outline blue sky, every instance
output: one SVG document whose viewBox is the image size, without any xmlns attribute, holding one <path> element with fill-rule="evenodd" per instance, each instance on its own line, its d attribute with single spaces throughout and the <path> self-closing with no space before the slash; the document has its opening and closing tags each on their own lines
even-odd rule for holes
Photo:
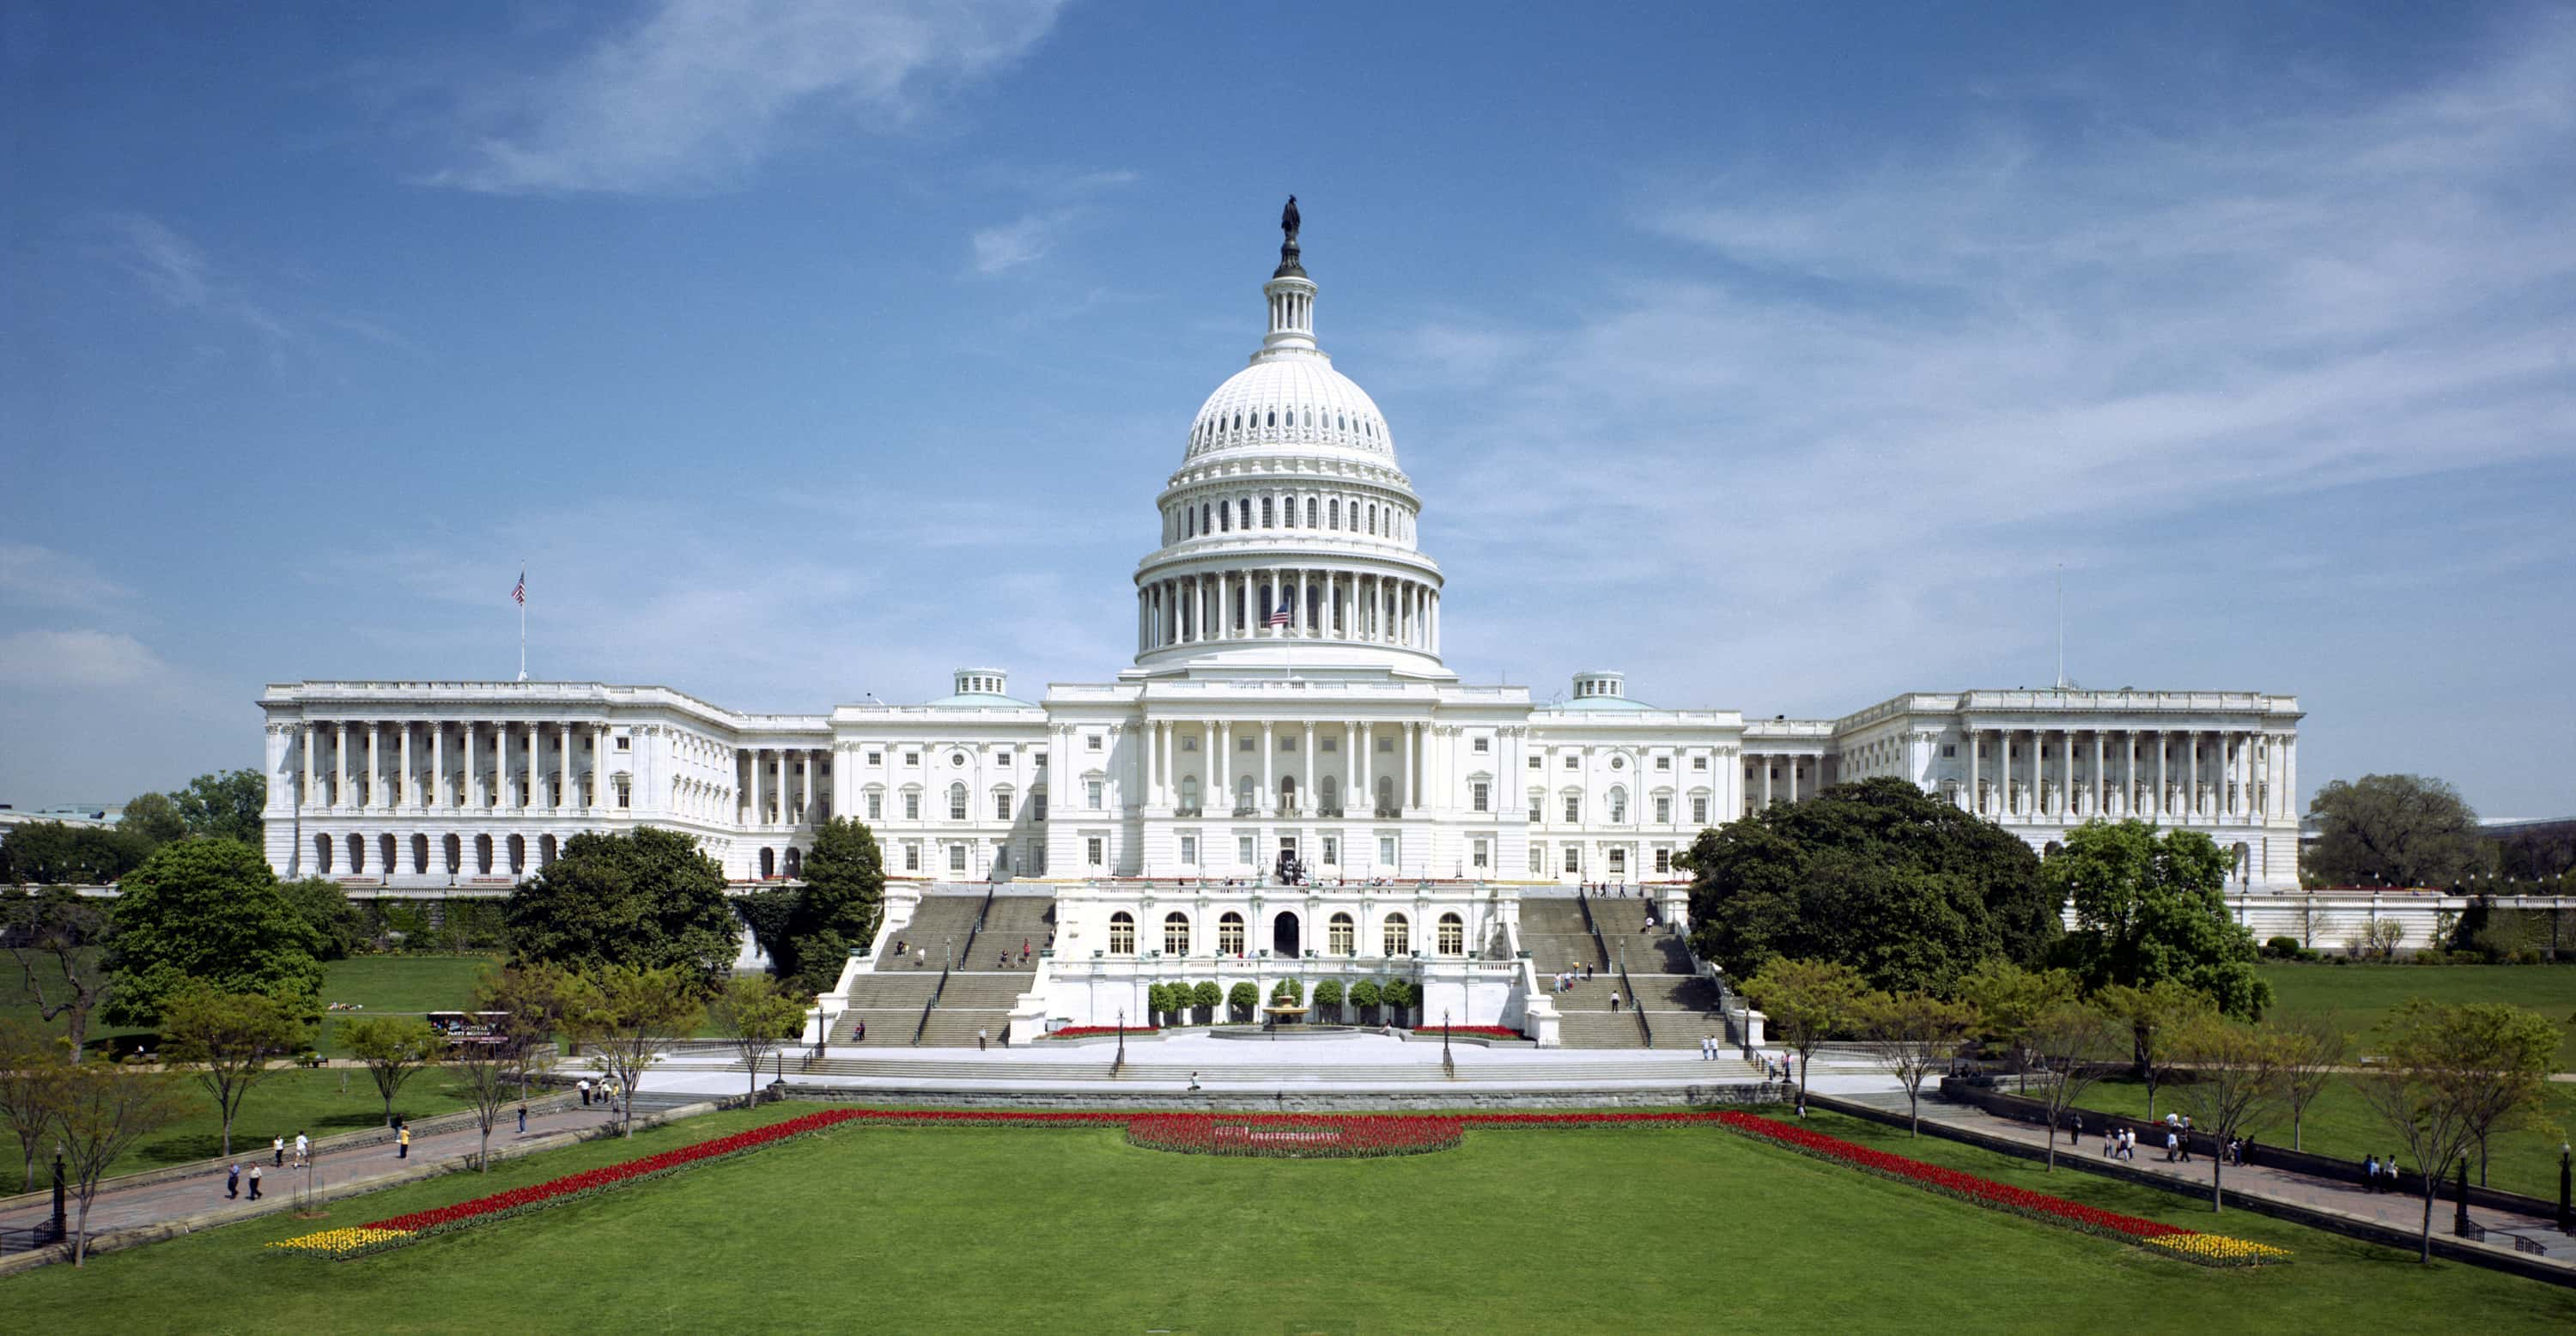
<svg viewBox="0 0 2576 1336">
<path fill-rule="evenodd" d="M 45 6 L 0 8 L 0 275 L 0 802 L 110 801 L 259 758 L 259 686 L 300 677 L 507 678 L 517 667 L 511 584 L 526 561 L 535 675 L 663 683 L 753 711 L 939 695 L 952 665 L 1005 665 L 1018 692 L 1111 675 L 1132 653 L 1131 573 L 1195 407 L 1257 342 L 1281 196 L 1299 194 L 1322 341 L 1387 410 L 1450 582 L 1443 628 L 1455 669 L 1556 694 L 1577 667 L 1620 667 L 1647 701 L 1830 716 L 1904 690 L 2046 684 L 2055 673 L 2052 576 L 2066 567 L 2068 673 L 2083 685 L 2294 691 L 2306 706 L 2303 782 L 2400 769 L 2449 777 L 2489 816 L 2576 812 L 2576 536 L 2576 10 L 2536 5 L 1635 7 L 808 4 Z"/>
</svg>

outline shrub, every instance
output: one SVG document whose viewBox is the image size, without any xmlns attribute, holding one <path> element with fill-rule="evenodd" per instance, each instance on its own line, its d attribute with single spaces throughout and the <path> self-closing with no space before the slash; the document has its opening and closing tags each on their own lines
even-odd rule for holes
<svg viewBox="0 0 2576 1336">
<path fill-rule="evenodd" d="M 1197 984 L 1192 991 L 1192 1001 L 1198 1013 L 1196 1018 L 1200 1024 L 1213 1022 L 1215 1009 L 1225 1002 L 1224 990 L 1214 981 L 1204 981 Z"/>
<path fill-rule="evenodd" d="M 2296 938 L 2279 934 L 2268 939 L 2263 943 L 2262 952 L 2267 957 L 2285 960 L 2298 960 L 2311 958 L 2313 953 L 2302 947 Z"/>
<path fill-rule="evenodd" d="M 1364 1023 L 1374 1021 L 1374 1011 L 1381 1003 L 1380 989 L 1375 981 L 1362 979 L 1350 985 L 1347 992 L 1347 1002 L 1360 1011 Z"/>
<path fill-rule="evenodd" d="M 1240 1021 L 1249 1020 L 1259 1004 L 1259 991 L 1251 981 L 1239 981 L 1228 991 L 1227 1000 L 1232 1019 Z"/>
<path fill-rule="evenodd" d="M 1313 1001 L 1320 1018 L 1338 1020 L 1344 995 L 1344 988 L 1339 980 L 1328 979 L 1317 983 L 1313 993 Z"/>
<path fill-rule="evenodd" d="M 1283 1004 L 1294 1007 L 1303 1004 L 1303 986 L 1298 980 L 1291 978 L 1278 980 L 1271 993 L 1271 999 L 1274 1004 Z"/>
</svg>

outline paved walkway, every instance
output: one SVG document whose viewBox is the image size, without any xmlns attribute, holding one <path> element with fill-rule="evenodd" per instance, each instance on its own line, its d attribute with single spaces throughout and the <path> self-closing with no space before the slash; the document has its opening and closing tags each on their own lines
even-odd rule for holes
<svg viewBox="0 0 2576 1336">
<path fill-rule="evenodd" d="M 2357 1164 L 2351 1181 L 2322 1178 L 2261 1165 L 2259 1149 L 2255 1165 L 2226 1167 L 2222 1182 L 2226 1189 L 2371 1223 L 2413 1237 L 2423 1228 L 2423 1201 L 2419 1195 L 2367 1192 L 2360 1184 Z M 2471 1205 L 2470 1218 L 2489 1231 L 2488 1242 L 2511 1252 L 2515 1235 L 2541 1246 L 2552 1261 L 2576 1266 L 2576 1240 L 2558 1232 L 2553 1220 Z M 1976 1107 L 1925 1096 L 1920 1109 L 1923 1118 L 2036 1148 L 2045 1144 L 2051 1135 L 2036 1125 L 1990 1114 Z M 2148 1124 L 2140 1119 L 2141 1143 L 2137 1158 L 2123 1167 L 2177 1182 L 2206 1202 L 2211 1172 L 2205 1155 L 2188 1164 L 2164 1162 L 2162 1146 L 2146 1147 Z M 2097 1126 L 2078 1145 L 2056 1138 L 2059 1160 L 2100 1158 L 2101 1137 Z M 2433 1209 L 2436 1236 L 2450 1237 L 2456 1208 L 2446 1192 Z M 1907 1104 L 1900 1092 L 1847 1098 L 1902 1114 Z"/>
<path fill-rule="evenodd" d="M 87 1225 L 93 1235 L 124 1227 L 178 1219 L 218 1210 L 245 1217 L 281 1207 L 306 1180 L 305 1171 L 273 1165 L 268 1141 L 236 1138 L 244 1173 L 241 1199 L 227 1200 L 222 1170 L 119 1189 L 111 1178 L 93 1204 Z M 313 1156 L 316 1187 L 330 1187 L 400 1173 L 406 1166 L 392 1143 L 318 1152 Z M 430 1163 L 476 1153 L 481 1147 L 481 1133 L 470 1126 L 460 1130 L 415 1136 L 409 1162 Z M 585 1109 L 577 1105 L 554 1113 L 531 1112 L 527 1138 L 598 1127 L 608 1119 L 604 1108 Z M 0 1213 L 0 1226 L 16 1228 L 44 1225 L 51 1217 L 49 1202 Z M 496 1151 L 519 1139 L 514 1107 L 493 1132 Z M 262 1200 L 255 1205 L 248 1201 L 248 1168 L 255 1162 L 263 1166 Z M 79 1207 L 76 1200 L 67 1202 L 67 1217 L 76 1224 Z"/>
</svg>

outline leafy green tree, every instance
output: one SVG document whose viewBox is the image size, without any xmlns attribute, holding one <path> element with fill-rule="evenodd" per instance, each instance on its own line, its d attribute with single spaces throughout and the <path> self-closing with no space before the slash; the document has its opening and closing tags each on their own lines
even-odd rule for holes
<svg viewBox="0 0 2576 1336">
<path fill-rule="evenodd" d="M 802 997 L 782 989 L 778 981 L 766 975 L 747 975 L 730 978 L 711 1000 L 706 1011 L 711 1025 L 734 1049 L 750 1080 L 747 1101 L 757 1101 L 759 1069 L 762 1063 L 783 1044 L 801 1034 L 807 1009 Z"/>
<path fill-rule="evenodd" d="M 707 976 L 683 964 L 644 967 L 611 963 L 575 973 L 568 983 L 567 1021 L 576 1035 L 596 1046 L 615 1089 L 624 1093 L 622 1134 L 632 1136 L 633 1095 L 664 1042 L 692 1031 L 705 1012 L 698 996 Z"/>
<path fill-rule="evenodd" d="M 1260 996 L 1256 985 L 1249 981 L 1238 981 L 1228 992 L 1227 999 L 1232 1019 L 1238 1021 L 1249 1020 L 1259 1004 Z"/>
<path fill-rule="evenodd" d="M 170 795 L 190 837 L 236 840 L 256 848 L 263 847 L 264 835 L 263 813 L 267 797 L 267 779 L 257 769 L 244 768 L 201 775 L 190 781 L 187 787 Z"/>
<path fill-rule="evenodd" d="M 33 1169 L 36 1150 L 55 1114 L 51 1101 L 54 1070 L 63 1064 L 61 1043 L 13 1018 L 0 1017 L 0 1120 L 19 1141 L 22 1149 L 22 1192 L 36 1190 Z"/>
<path fill-rule="evenodd" d="M 191 1071 L 197 1083 L 217 1104 L 222 1124 L 222 1154 L 229 1156 L 232 1125 L 244 1096 L 278 1070 L 275 1065 L 310 1042 L 304 1000 L 259 993 L 229 993 L 202 979 L 191 979 L 166 996 L 161 1007 L 161 1040 L 165 1057 L 177 1068 Z"/>
<path fill-rule="evenodd" d="M 627 834 L 578 833 L 564 842 L 559 858 L 511 895 L 505 911 L 516 959 L 562 965 L 583 972 L 614 964 L 646 969 L 677 967 L 693 976 L 696 988 L 706 988 L 728 971 L 738 951 L 738 921 L 727 899 L 723 871 L 686 835 L 645 826 Z"/>
<path fill-rule="evenodd" d="M 1810 801 L 1778 806 L 1702 833 L 1682 860 L 1692 873 L 1693 946 L 1735 977 L 1750 977 L 1775 958 L 1826 960 L 1851 965 L 1873 988 L 1951 994 L 1961 972 L 1991 958 L 2037 965 L 2059 932 L 2056 908 L 2038 879 L 2039 861 L 2025 842 L 1999 827 L 1894 777 L 1830 786 Z"/>
<path fill-rule="evenodd" d="M 1198 1014 L 1197 1018 L 1201 1024 L 1213 1022 L 1215 1009 L 1223 1004 L 1225 999 L 1223 989 L 1213 981 L 1203 981 L 1194 986 L 1192 1000 Z"/>
<path fill-rule="evenodd" d="M 1317 983 L 1313 992 L 1314 1007 L 1322 1017 L 1335 1021 L 1340 1019 L 1345 990 L 1342 983 L 1335 979 L 1326 979 Z"/>
<path fill-rule="evenodd" d="M 1402 979 L 1390 979 L 1381 983 L 1378 988 L 1381 1003 L 1389 1010 L 1391 1023 L 1401 1025 L 1406 1023 L 1417 998 L 1416 988 L 1410 981 Z"/>
<path fill-rule="evenodd" d="M 2441 1182 L 2482 1133 L 2531 1106 L 2539 1097 L 2558 1042 L 2558 1026 L 2551 1018 L 2507 1004 L 2442 1004 L 2411 997 L 2379 1027 L 2380 1062 L 2355 1077 L 2354 1084 L 2386 1130 L 2399 1139 L 2420 1170 L 2423 1200 L 2418 1260 L 2429 1264 L 2434 1202 Z"/>
<path fill-rule="evenodd" d="M 1303 1005 L 1303 986 L 1296 978 L 1283 978 L 1276 981 L 1271 992 L 1271 1000 L 1273 1004 L 1284 1004 L 1290 1006 Z"/>
<path fill-rule="evenodd" d="M 34 891 L 0 890 L 0 934 L 20 969 L 25 992 L 44 1021 L 64 1020 L 70 1060 L 76 1063 L 82 1059 L 89 1020 L 111 996 L 115 981 L 99 948 L 109 928 L 111 902 L 83 897 L 70 887 L 54 886 Z"/>
<path fill-rule="evenodd" d="M 129 832 L 103 827 L 70 825 L 60 822 L 35 822 L 15 827 L 0 844 L 0 879 L 16 885 L 100 885 L 114 882 L 142 862 L 150 851 L 139 837 Z"/>
<path fill-rule="evenodd" d="M 2114 824 L 2096 820 L 2067 833 L 2060 849 L 2043 863 L 2041 878 L 2053 897 L 2073 903 L 2079 926 L 2064 942 L 2061 951 L 2089 992 L 2117 985 L 2149 985 L 2171 978 L 2207 996 L 2224 1014 L 2256 1020 L 2272 1000 L 2271 986 L 2257 973 L 2258 950 L 2251 930 L 2231 919 L 2222 893 L 2231 857 L 2204 833 L 2180 830 L 2159 833 L 2153 825 L 2132 819 Z"/>
<path fill-rule="evenodd" d="M 2312 800 L 2308 816 L 2318 835 L 2302 852 L 2303 873 L 2311 885 L 2373 884 L 2447 889 L 2460 885 L 2471 872 L 2486 870 L 2494 858 L 2493 848 L 2481 836 L 2476 814 L 2452 786 L 2439 779 L 2402 775 L 2367 775 L 2357 781 L 2329 781 Z"/>
<path fill-rule="evenodd" d="M 297 915 L 314 931 L 316 959 L 327 961 L 342 959 L 364 948 L 370 940 L 364 916 L 339 884 L 323 877 L 311 877 L 280 883 L 279 891 Z"/>
<path fill-rule="evenodd" d="M 1772 959 L 1742 985 L 1744 993 L 1766 1014 L 1767 1032 L 1798 1054 L 1799 1104 L 1803 1109 L 1811 1056 L 1828 1037 L 1856 1028 L 1868 990 L 1859 971 L 1845 962 L 1780 957 Z"/>
<path fill-rule="evenodd" d="M 393 1124 L 392 1104 L 402 1086 L 427 1066 L 438 1050 L 438 1039 L 426 1021 L 415 1017 L 384 1015 L 344 1021 L 339 1030 L 340 1045 L 365 1065 L 382 1096 L 386 1125 Z"/>
<path fill-rule="evenodd" d="M 819 993 L 835 987 L 852 950 L 864 950 L 873 941 L 880 921 L 885 876 L 881 849 L 867 824 L 844 817 L 835 817 L 819 828 L 802 864 L 803 887 L 797 894 L 787 927 L 788 955 L 780 961 L 779 972 L 810 992 Z"/>
<path fill-rule="evenodd" d="M 52 1072 L 49 1102 L 53 1111 L 52 1128 L 67 1171 L 69 1194 L 77 1204 L 73 1230 L 73 1259 L 76 1269 L 84 1265 L 89 1246 L 88 1217 L 108 1169 L 144 1138 L 174 1121 L 184 1113 L 176 1079 L 162 1074 L 125 1072 L 105 1063 L 61 1066 Z"/>
<path fill-rule="evenodd" d="M 1362 1023 L 1372 1023 L 1376 1020 L 1375 1011 L 1381 1004 L 1380 990 L 1376 981 L 1361 979 L 1350 984 L 1346 995 L 1349 1005 L 1359 1011 Z"/>
<path fill-rule="evenodd" d="M 1148 986 L 1146 992 L 1148 1013 L 1155 1024 L 1162 1024 L 1175 1008 L 1172 999 L 1173 984 L 1155 983 Z"/>
<path fill-rule="evenodd" d="M 2300 1017 L 2276 1026 L 2275 1033 L 2280 1046 L 2279 1075 L 2282 1102 L 2292 1121 L 2294 1151 L 2303 1148 L 2303 1121 L 2305 1112 L 2342 1068 L 2352 1040 L 2332 1015 Z"/>
<path fill-rule="evenodd" d="M 485 971 L 473 989 L 470 1010 L 501 1013 L 499 1024 L 511 1075 L 519 1084 L 521 1099 L 526 1099 L 532 1079 L 550 1065 L 557 1052 L 556 1037 L 569 1029 L 568 1017 L 574 994 L 569 974 L 556 967 L 533 963 Z"/>
<path fill-rule="evenodd" d="M 2005 961 L 1992 961 L 1962 978 L 1959 994 L 1976 1008 L 1986 1033 L 2003 1042 L 2011 1053 L 2025 1093 L 2030 1056 L 2030 1039 L 2041 1019 L 2063 1005 L 2076 1001 L 2081 989 L 2071 972 L 2059 969 L 2029 970 Z"/>
<path fill-rule="evenodd" d="M 2126 1035 L 2123 1023 L 2098 1007 L 2083 1002 L 2065 1001 L 2052 1006 L 2033 1022 L 2027 1042 L 2034 1062 L 2046 1076 L 2038 1096 L 2046 1107 L 2044 1127 L 2053 1130 L 2063 1125 L 2066 1114 L 2119 1054 Z M 2046 1170 L 2053 1173 L 2057 1139 L 2053 1134 L 2044 1138 Z"/>
<path fill-rule="evenodd" d="M 773 971 L 782 977 L 794 977 L 795 952 L 789 938 L 789 924 L 802 889 L 791 887 L 764 887 L 731 897 L 732 906 L 742 922 L 750 931 L 758 948 L 769 957 Z"/>
<path fill-rule="evenodd" d="M 2204 1131 L 2221 1146 L 2263 1124 L 2281 1095 L 2284 1047 L 2280 1033 L 2268 1028 L 2227 1019 L 2204 1005 L 2177 1026 L 2168 1041 L 2178 1064 L 2192 1070 L 2195 1078 L 2182 1087 L 2176 1099 L 2189 1114 L 2195 1130 Z M 2223 1154 L 2210 1155 L 2213 1211 L 2223 1211 Z"/>
<path fill-rule="evenodd" d="M 319 936 L 287 900 L 260 852 L 233 840 L 188 840 L 165 846 L 123 880 L 113 913 L 106 960 L 116 980 L 106 1017 L 115 1024 L 149 1025 L 158 1020 L 165 1000 L 194 981 L 222 993 L 263 993 L 312 1011 L 323 982 Z"/>
<path fill-rule="evenodd" d="M 1977 1010 L 1967 1003 L 1948 1001 L 1921 992 L 1904 994 L 1877 994 L 1863 999 L 1858 1011 L 1860 1030 L 1874 1042 L 1881 1064 L 1905 1086 L 1909 1100 L 1910 1135 L 1919 1136 L 1919 1090 L 1924 1081 L 1946 1066 L 1977 1025 Z"/>
<path fill-rule="evenodd" d="M 168 794 L 144 793 L 132 798 L 122 810 L 116 829 L 136 838 L 147 851 L 185 836 L 188 832 L 178 807 Z"/>
<path fill-rule="evenodd" d="M 2096 1005 L 2130 1029 L 2134 1069 L 2146 1085 L 2147 1099 L 2146 1117 L 2155 1119 L 2157 1093 L 2175 1063 L 2178 1039 L 2215 1011 L 2210 997 L 2174 979 L 2166 977 L 2146 986 L 2114 985 L 2101 989 L 2093 999 Z"/>
</svg>

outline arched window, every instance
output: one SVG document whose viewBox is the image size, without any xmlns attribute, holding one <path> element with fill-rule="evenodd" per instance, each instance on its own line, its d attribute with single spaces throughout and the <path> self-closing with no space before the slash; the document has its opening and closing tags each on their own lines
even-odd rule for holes
<svg viewBox="0 0 2576 1336">
<path fill-rule="evenodd" d="M 1374 503 L 1370 503 L 1367 508 L 1366 515 L 1366 532 L 1372 535 L 1377 534 L 1377 508 Z"/>
<path fill-rule="evenodd" d="M 776 876 L 776 857 L 774 848 L 763 847 L 758 852 L 758 874 L 761 879 L 766 880 Z"/>
<path fill-rule="evenodd" d="M 448 834 L 443 839 L 444 871 L 452 876 L 462 871 L 462 842 L 457 834 Z"/>
<path fill-rule="evenodd" d="M 1282 812 L 1295 812 L 1297 803 L 1297 793 L 1296 782 L 1293 776 L 1282 776 L 1279 782 L 1279 804 Z"/>
<path fill-rule="evenodd" d="M 1133 917 L 1125 911 L 1117 911 L 1110 918 L 1108 952 L 1117 955 L 1131 955 L 1135 953 L 1135 925 Z"/>
<path fill-rule="evenodd" d="M 788 878 L 799 878 L 802 873 L 801 850 L 791 846 L 784 853 L 784 872 Z"/>
<path fill-rule="evenodd" d="M 1409 922 L 1402 913 L 1389 914 L 1385 921 L 1383 933 L 1384 954 L 1392 958 L 1407 955 L 1411 952 Z"/>
<path fill-rule="evenodd" d="M 1295 497 L 1291 496 L 1283 499 L 1282 503 L 1282 527 L 1289 528 L 1297 528 L 1297 503 Z"/>
<path fill-rule="evenodd" d="M 429 870 L 429 844 L 426 834 L 414 834 L 410 840 L 412 871 L 417 874 L 426 874 Z"/>
<path fill-rule="evenodd" d="M 1184 776 L 1180 784 L 1180 803 L 1181 813 L 1185 815 L 1196 815 L 1200 807 L 1200 788 L 1197 776 Z"/>
<path fill-rule="evenodd" d="M 378 836 L 378 866 L 381 871 L 388 874 L 398 871 L 396 838 L 390 833 Z"/>
<path fill-rule="evenodd" d="M 968 815 L 968 796 L 967 787 L 961 782 L 951 784 L 949 792 L 949 819 L 957 821 L 967 820 Z"/>
<path fill-rule="evenodd" d="M 1345 912 L 1335 912 L 1328 922 L 1328 952 L 1333 955 L 1347 957 L 1355 955 L 1355 924 L 1351 915 Z"/>
<path fill-rule="evenodd" d="M 345 844 L 351 873 L 362 874 L 366 871 L 365 845 L 362 837 L 353 834 L 346 837 Z"/>
<path fill-rule="evenodd" d="M 315 838 L 317 863 L 319 872 L 327 875 L 333 871 L 333 842 L 330 836 L 318 833 Z"/>
<path fill-rule="evenodd" d="M 1266 529 L 1275 527 L 1274 504 L 1272 498 L 1264 497 L 1261 502 L 1262 527 Z"/>
<path fill-rule="evenodd" d="M 1327 519 L 1327 527 L 1332 530 L 1337 531 L 1341 528 L 1340 502 L 1338 498 L 1332 498 L 1327 501 L 1326 509 Z"/>
<path fill-rule="evenodd" d="M 1245 921 L 1239 912 L 1228 911 L 1221 916 L 1218 929 L 1218 949 L 1221 954 L 1241 957 L 1245 949 Z"/>
<path fill-rule="evenodd" d="M 1390 775 L 1380 775 L 1377 779 L 1376 810 L 1378 815 L 1384 816 L 1396 814 L 1395 787 L 1394 777 Z"/>
<path fill-rule="evenodd" d="M 1460 915 L 1452 912 L 1442 914 L 1437 923 L 1437 950 L 1441 955 L 1455 956 L 1464 954 L 1463 921 Z"/>
<path fill-rule="evenodd" d="M 1328 816 L 1340 816 L 1339 791 L 1337 779 L 1329 774 L 1318 780 L 1318 790 L 1321 813 Z"/>
<path fill-rule="evenodd" d="M 519 874 L 525 871 L 527 863 L 527 852 L 524 835 L 513 835 L 508 838 L 509 871 L 513 874 Z"/>
<path fill-rule="evenodd" d="M 1231 505 L 1218 509 L 1219 532 L 1232 532 L 1232 509 Z"/>
<path fill-rule="evenodd" d="M 1250 498 L 1244 498 L 1239 501 L 1239 527 L 1248 531 L 1252 526 L 1252 504 Z"/>
<path fill-rule="evenodd" d="M 1268 412 L 1266 425 L 1274 428 L 1278 425 L 1276 409 L 1275 409 Z"/>
<path fill-rule="evenodd" d="M 1212 532 L 1211 522 L 1213 507 L 1204 502 L 1200 508 L 1199 531 L 1203 535 Z"/>
<path fill-rule="evenodd" d="M 1249 813 L 1255 808 L 1255 779 L 1249 775 L 1239 775 L 1237 779 L 1236 810 L 1237 814 Z"/>
<path fill-rule="evenodd" d="M 1310 496 L 1305 499 L 1305 526 L 1311 530 L 1317 526 L 1318 511 L 1318 503 L 1317 498 Z"/>
<path fill-rule="evenodd" d="M 490 875 L 495 873 L 498 868 L 495 843 L 490 835 L 477 835 L 475 839 L 475 869 L 478 875 Z"/>
<path fill-rule="evenodd" d="M 1163 953 L 1170 956 L 1187 956 L 1190 950 L 1190 928 L 1187 916 L 1179 912 L 1172 912 L 1167 914 L 1163 924 Z"/>
<path fill-rule="evenodd" d="M 556 856 L 556 841 L 553 835 L 545 835 L 540 838 L 539 855 L 541 868 L 551 865 Z"/>
<path fill-rule="evenodd" d="M 1612 824 L 1624 824 L 1627 820 L 1627 796 L 1623 787 L 1614 787 L 1609 791 L 1609 819 Z"/>
</svg>

